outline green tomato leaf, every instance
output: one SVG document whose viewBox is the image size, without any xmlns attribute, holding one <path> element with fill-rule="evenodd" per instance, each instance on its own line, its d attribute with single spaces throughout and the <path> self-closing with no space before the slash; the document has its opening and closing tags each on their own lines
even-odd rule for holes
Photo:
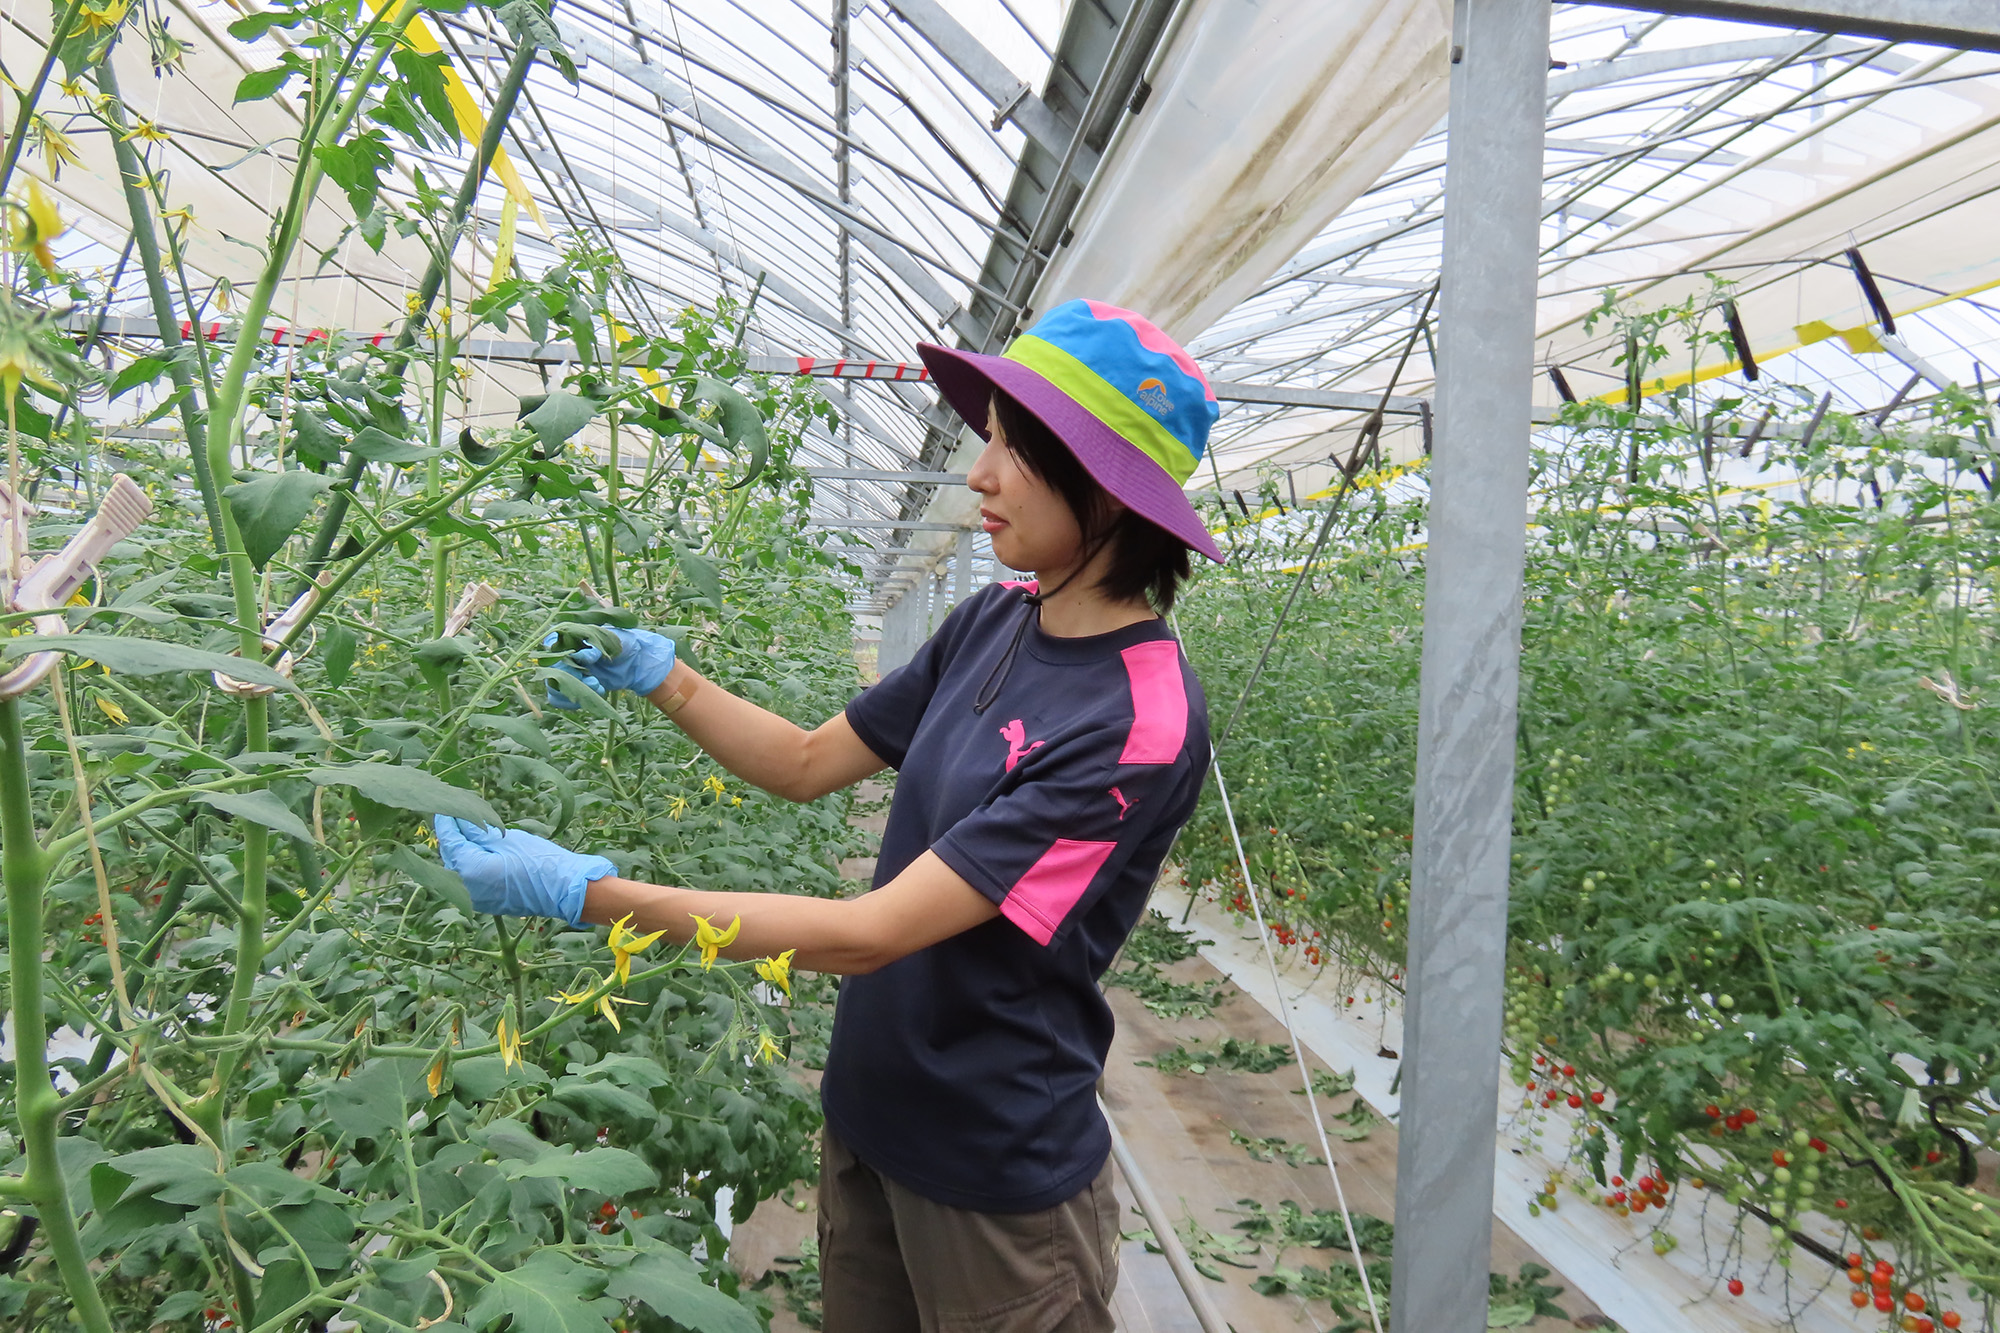
<svg viewBox="0 0 2000 1333">
<path fill-rule="evenodd" d="M 171 352 L 139 357 L 114 376 L 108 391 L 108 399 L 114 400 L 135 388 L 155 382 L 171 368 L 185 354 L 178 348 Z"/>
<path fill-rule="evenodd" d="M 568 672 L 552 668 L 540 668 L 535 673 L 536 679 L 552 685 L 569 701 L 579 706 L 581 711 L 605 719 L 616 720 L 619 715 L 605 700 L 580 679 Z"/>
<path fill-rule="evenodd" d="M 477 821 L 485 825 L 499 826 L 504 822 L 483 797 L 464 788 L 449 784 L 422 770 L 413 767 L 375 762 L 367 762 L 335 767 L 320 767 L 306 774 L 313 783 L 324 786 L 345 786 L 380 804 L 425 814 L 439 813 Z"/>
<path fill-rule="evenodd" d="M 633 1192 L 656 1188 L 658 1176 L 640 1157 L 626 1150 L 613 1147 L 598 1147 L 570 1155 L 555 1150 L 531 1162 L 508 1167 L 509 1179 L 552 1178 L 571 1186 L 614 1197 Z"/>
<path fill-rule="evenodd" d="M 453 665 L 474 655 L 474 647 L 455 637 L 441 637 L 420 642 L 411 651 L 411 656 L 418 661 L 441 667 Z"/>
<path fill-rule="evenodd" d="M 227 813 L 246 819 L 287 836 L 309 843 L 314 841 L 311 829 L 271 791 L 197 793 L 195 800 Z"/>
<path fill-rule="evenodd" d="M 337 626 L 326 635 L 325 647 L 322 659 L 328 682 L 335 689 L 340 688 L 348 678 L 356 656 L 358 645 L 356 637 L 352 631 L 344 626 Z"/>
<path fill-rule="evenodd" d="M 698 592 L 701 599 L 719 611 L 724 607 L 719 572 L 712 560 L 676 542 L 674 548 L 676 561 L 681 571 Z"/>
<path fill-rule="evenodd" d="M 467 719 L 472 725 L 497 732 L 547 759 L 553 759 L 554 755 L 546 736 L 537 723 L 530 718 L 517 715 L 487 714 L 474 714 Z"/>
<path fill-rule="evenodd" d="M 465 427 L 459 434 L 457 443 L 462 456 L 476 467 L 483 467 L 489 465 L 498 459 L 504 451 L 500 447 L 480 445 L 471 427 Z"/>
<path fill-rule="evenodd" d="M 423 461 L 437 455 L 438 451 L 397 438 L 374 426 L 369 426 L 359 432 L 348 447 L 352 452 L 370 461 L 402 465 Z"/>
<path fill-rule="evenodd" d="M 288 470 L 261 474 L 248 481 L 227 487 L 223 492 L 241 532 L 245 551 L 255 568 L 261 570 L 311 512 L 320 496 L 332 486 L 332 479 L 308 471 Z"/>
<path fill-rule="evenodd" d="M 150 676 L 180 672 L 197 673 L 224 672 L 243 682 L 293 690 L 292 682 L 262 663 L 164 641 L 95 634 L 21 636 L 7 641 L 0 654 L 11 659 L 42 651 L 63 652 L 90 659 L 112 671 L 137 676 Z"/>
<path fill-rule="evenodd" d="M 215 1154 L 207 1148 L 191 1144 L 169 1144 L 129 1153 L 95 1165 L 91 1171 L 91 1190 L 94 1203 L 103 1211 L 128 1199 L 147 1197 L 185 1207 L 197 1207 L 214 1201 L 224 1190 L 223 1178 L 217 1173 Z"/>
<path fill-rule="evenodd" d="M 391 867 L 406 876 L 422 888 L 435 894 L 470 917 L 476 911 L 461 876 L 442 865 L 429 861 L 407 845 L 397 845 L 388 857 Z"/>
<path fill-rule="evenodd" d="M 341 462 L 345 442 L 324 419 L 310 409 L 300 408 L 293 412 L 293 448 L 295 452 L 332 465 Z"/>
<path fill-rule="evenodd" d="M 506 1316 L 511 1316 L 510 1333 L 603 1333 L 609 1320 L 623 1309 L 617 1301 L 601 1298 L 607 1275 L 551 1250 L 537 1250 L 521 1268 L 498 1273 L 490 1284 L 482 1289 L 466 1316 L 473 1329 L 485 1330 Z"/>
<path fill-rule="evenodd" d="M 751 401 L 735 388 L 709 377 L 699 377 L 688 401 L 709 401 L 718 407 L 720 427 L 731 451 L 741 457 L 748 455 L 745 474 L 728 488 L 735 489 L 749 485 L 762 473 L 768 460 L 769 446 L 762 415 Z"/>
<path fill-rule="evenodd" d="M 404 1057 L 382 1057 L 370 1061 L 350 1077 L 333 1081 L 320 1097 L 320 1108 L 340 1134 L 356 1138 L 382 1139 L 403 1132 L 414 1107 L 428 1100 L 428 1061 Z"/>
<path fill-rule="evenodd" d="M 601 405 L 593 399 L 569 392 L 557 392 L 546 395 L 538 403 L 526 397 L 521 400 L 521 419 L 536 435 L 544 456 L 552 456 L 596 415 Z"/>
<path fill-rule="evenodd" d="M 289 65 L 280 65 L 269 69 L 254 71 L 240 80 L 233 99 L 233 105 L 265 99 L 275 95 L 297 71 Z"/>
<path fill-rule="evenodd" d="M 645 1248 L 633 1262 L 613 1273 L 605 1293 L 620 1300 L 642 1302 L 657 1314 L 695 1333 L 760 1333 L 761 1322 L 740 1304 L 702 1281 L 699 1268 L 689 1256 L 657 1242 L 642 1242 Z"/>
</svg>

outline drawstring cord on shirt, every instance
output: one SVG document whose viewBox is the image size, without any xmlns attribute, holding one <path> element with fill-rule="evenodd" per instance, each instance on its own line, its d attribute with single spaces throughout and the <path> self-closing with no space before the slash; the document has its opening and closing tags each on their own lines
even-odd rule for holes
<svg viewBox="0 0 2000 1333">
<path fill-rule="evenodd" d="M 1084 569 L 1088 567 L 1110 539 L 1110 533 L 1098 539 L 1071 573 L 1053 589 L 1024 595 L 1023 613 L 1009 644 L 983 684 L 974 703 L 974 715 L 982 715 L 997 699 L 1011 674 L 1011 670 L 1026 630 L 1042 604 L 1065 589 Z"/>
</svg>

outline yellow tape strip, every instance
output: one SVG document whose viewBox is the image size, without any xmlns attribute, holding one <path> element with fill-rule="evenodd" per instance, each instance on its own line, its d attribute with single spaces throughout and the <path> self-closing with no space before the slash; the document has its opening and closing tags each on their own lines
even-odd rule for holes
<svg viewBox="0 0 2000 1333">
<path fill-rule="evenodd" d="M 1872 326 L 1866 324 L 1847 329 L 1836 329 L 1824 321 L 1814 320 L 1794 327 L 1799 340 L 1784 345 L 1756 349 L 1756 357 L 1760 362 L 1786 354 L 1830 337 L 1840 337 L 1856 354 L 1883 350 Z M 1651 396 L 1693 383 L 1708 381 L 1741 370 L 1741 361 L 1732 359 L 1712 366 L 1641 382 L 1642 396 Z M 1897 316 L 1911 315 L 2000 287 L 2000 278 L 1933 298 L 1893 312 Z M 1619 388 L 1594 397 L 1593 401 L 1614 402 L 1623 398 L 1625 389 Z"/>
<path fill-rule="evenodd" d="M 453 108 L 460 132 L 475 146 L 483 136 L 487 125 L 486 118 L 461 76 L 447 59 L 443 69 L 447 96 Z M 510 198 L 526 209 L 543 233 L 553 236 L 535 200 L 503 147 L 498 147 L 490 169 L 500 180 Z M 424 20 L 419 15 L 406 28 L 406 38 L 415 50 L 427 55 L 440 53 L 443 49 Z M 368 0 L 371 8 L 379 15 L 391 0 Z"/>
</svg>

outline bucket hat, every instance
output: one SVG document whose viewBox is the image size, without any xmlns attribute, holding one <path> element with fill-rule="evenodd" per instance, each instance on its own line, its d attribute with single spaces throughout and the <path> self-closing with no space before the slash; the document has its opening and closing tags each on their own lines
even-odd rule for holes
<svg viewBox="0 0 2000 1333">
<path fill-rule="evenodd" d="M 947 401 L 978 434 L 990 440 L 987 418 L 991 393 L 1000 390 L 1048 427 L 1104 489 L 1128 508 L 1218 564 L 1225 561 L 1182 488 L 1201 460 L 1219 410 L 1213 390 L 1192 357 L 1155 325 L 1133 311 L 1078 298 L 1054 307 L 998 356 L 919 343 L 919 353 Z"/>
</svg>

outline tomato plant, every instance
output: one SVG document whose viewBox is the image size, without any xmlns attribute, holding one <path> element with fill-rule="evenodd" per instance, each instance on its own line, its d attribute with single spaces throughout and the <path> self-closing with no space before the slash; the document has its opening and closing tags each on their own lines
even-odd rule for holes
<svg viewBox="0 0 2000 1333">
<path fill-rule="evenodd" d="M 340 1318 L 363 1328 L 756 1330 L 769 1308 L 726 1268 L 723 1225 L 816 1168 L 817 1099 L 785 1074 L 786 1052 L 823 1026 L 782 965 L 715 965 L 614 933 L 482 917 L 427 847 L 431 811 L 513 824 L 606 852 L 629 874 L 731 888 L 831 892 L 853 843 L 844 795 L 799 807 L 732 782 L 648 707 L 602 701 L 550 666 L 561 650 L 639 621 L 667 629 L 707 674 L 783 713 L 818 721 L 856 687 L 845 566 L 800 534 L 811 485 L 791 462 L 804 431 L 834 422 L 811 391 L 742 374 L 740 308 L 680 311 L 664 325 L 634 315 L 615 256 L 571 236 L 554 266 L 470 285 L 454 255 L 522 78 L 537 59 L 570 70 L 542 9 L 514 0 L 498 11 L 518 43 L 484 128 L 462 136 L 441 94 L 439 63 L 408 40 L 421 6 L 280 5 L 237 23 L 236 38 L 289 37 L 280 66 L 246 77 L 239 100 L 303 87 L 297 175 L 265 238 L 259 279 L 214 338 L 181 339 L 214 317 L 179 250 L 186 216 L 109 64 L 119 41 L 171 42 L 149 8 L 79 3 L 59 12 L 54 60 L 22 94 L 45 144 L 62 116 L 108 131 L 127 179 L 134 252 L 160 333 L 159 346 L 109 369 L 77 355 L 50 315 L 108 301 L 101 278 L 59 271 L 48 243 L 64 223 L 37 181 L 8 196 L 11 289 L 0 334 L 7 440 L 8 589 L 112 492 L 151 514 L 99 560 L 69 607 L 4 607 L 4 678 L 48 652 L 62 665 L 0 698 L 0 828 L 6 888 L 7 1133 L 0 1135 L 0 1316 L 34 1327 L 307 1330 Z M 322 176 L 340 187 L 361 243 L 414 238 L 431 258 L 396 336 L 277 348 L 263 335 Z M 499 414 L 479 414 L 461 344 L 482 324 L 566 345 L 574 356 Z M 464 179 L 395 204 L 378 186 L 396 135 L 470 145 Z"/>
<path fill-rule="evenodd" d="M 1505 1040 L 1527 1128 L 1560 1127 L 1576 1170 L 1603 1189 L 1608 1173 L 1701 1185 L 1770 1235 L 1789 1264 L 1799 1215 L 1813 1212 L 1902 1261 L 1887 1302 L 1917 1314 L 1946 1274 L 1990 1295 L 2000 1278 L 1991 1199 L 1975 1156 L 2000 1128 L 2000 1045 L 1992 1022 L 2000 880 L 1999 739 L 1991 707 L 2000 516 L 1989 411 L 1970 395 L 1947 390 L 1897 419 L 1845 415 L 1769 378 L 1755 386 L 1681 387 L 1640 404 L 1572 403 L 1534 463 L 1537 506 L 1529 540 Z M 1354 985 L 1393 991 L 1403 958 L 1423 584 L 1424 485 L 1420 469 L 1364 473 L 1256 691 L 1221 753 L 1252 864 L 1282 924 Z M 1225 717 L 1294 579 L 1318 515 L 1237 524 L 1238 561 L 1194 590 L 1181 615 L 1188 648 Z M 1219 805 L 1207 802 L 1180 844 L 1194 878 L 1225 902 L 1242 891 Z M 1650 367 L 1700 339 L 1701 305 L 1640 316 L 1606 302 Z M 1599 1201 L 1634 1213 L 1671 1202 L 1622 1192 Z"/>
</svg>

